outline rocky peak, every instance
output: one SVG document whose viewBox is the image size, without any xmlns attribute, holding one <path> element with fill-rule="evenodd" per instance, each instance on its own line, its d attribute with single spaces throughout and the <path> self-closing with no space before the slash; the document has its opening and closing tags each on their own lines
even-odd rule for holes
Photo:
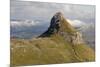
<svg viewBox="0 0 100 67">
<path fill-rule="evenodd" d="M 74 27 L 70 25 L 68 21 L 66 20 L 61 12 L 57 12 L 51 19 L 51 22 L 49 27 L 48 30 L 38 37 L 51 37 L 49 36 L 57 34 L 61 36 L 65 39 L 65 40 L 74 44 L 79 44 L 83 43 L 82 34 L 81 34 L 75 29 L 74 28 Z"/>
<path fill-rule="evenodd" d="M 52 33 L 57 33 L 58 32 L 60 28 L 60 24 L 62 17 L 62 16 L 61 12 L 56 13 L 53 17 L 52 17 L 49 29 L 48 30 Z"/>
<path fill-rule="evenodd" d="M 49 36 L 55 34 L 59 34 L 59 32 L 65 32 L 65 31 L 69 32 L 73 32 L 74 28 L 69 24 L 63 16 L 64 15 L 60 12 L 57 12 L 51 19 L 50 25 L 47 31 L 45 32 L 41 35 L 39 36 L 46 37 L 44 36 Z"/>
</svg>

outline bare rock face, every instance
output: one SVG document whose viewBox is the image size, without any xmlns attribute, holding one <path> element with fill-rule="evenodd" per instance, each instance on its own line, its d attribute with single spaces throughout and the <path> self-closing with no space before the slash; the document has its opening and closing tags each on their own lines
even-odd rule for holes
<svg viewBox="0 0 100 67">
<path fill-rule="evenodd" d="M 51 21 L 50 26 L 46 32 L 45 32 L 41 35 L 38 37 L 50 37 L 52 35 L 57 34 L 61 36 L 68 42 L 70 42 L 75 45 L 75 44 L 79 44 L 83 43 L 82 34 L 80 33 L 70 24 L 69 23 L 63 16 L 64 15 L 60 12 L 56 13 L 52 18 Z"/>
<path fill-rule="evenodd" d="M 45 32 L 41 35 L 38 37 L 46 37 L 56 33 L 58 33 L 58 32 L 60 28 L 60 23 L 62 22 L 60 22 L 62 14 L 59 12 L 57 13 L 52 17 L 51 21 L 50 26 L 46 32 Z"/>
<path fill-rule="evenodd" d="M 66 41 L 71 43 L 75 45 L 77 44 L 81 44 L 85 42 L 84 41 L 82 37 L 82 34 L 78 32 L 76 32 L 72 34 L 67 33 L 65 32 L 61 32 L 60 34 L 63 38 L 64 36 L 64 38 Z"/>
<path fill-rule="evenodd" d="M 76 32 L 76 34 L 75 32 L 73 36 L 71 36 L 71 42 L 75 45 L 76 44 L 80 44 L 84 43 L 82 38 L 82 34 L 81 34 L 78 32 Z"/>
</svg>

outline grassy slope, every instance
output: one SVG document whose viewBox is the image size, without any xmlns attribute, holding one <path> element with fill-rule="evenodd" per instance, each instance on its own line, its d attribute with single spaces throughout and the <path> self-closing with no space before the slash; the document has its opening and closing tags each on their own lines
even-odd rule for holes
<svg viewBox="0 0 100 67">
<path fill-rule="evenodd" d="M 56 33 L 57 34 L 54 34 L 49 37 L 40 38 L 28 40 L 20 39 L 11 39 L 11 64 L 14 65 L 24 65 L 39 64 L 48 64 L 63 63 L 78 62 L 90 61 L 94 61 L 95 59 L 95 55 L 93 50 L 87 45 L 83 44 L 79 44 L 73 45 L 72 43 L 66 42 L 63 38 L 63 37 Z M 74 31 L 75 32 L 77 31 L 63 18 L 64 19 L 60 20 L 61 24 L 60 22 L 61 27 L 60 25 L 60 30 L 58 31 L 62 32 L 66 32 L 70 35 L 73 35 Z"/>
<path fill-rule="evenodd" d="M 61 20 L 60 19 L 61 24 L 60 22 L 61 27 L 60 30 L 66 32 L 70 34 L 74 34 L 72 33 L 77 32 L 76 28 L 75 30 L 73 26 L 72 28 L 72 24 L 71 26 L 68 21 L 64 18 Z"/>
<path fill-rule="evenodd" d="M 61 63 L 72 62 L 87 61 L 94 61 L 95 56 L 94 55 L 94 51 L 86 45 L 73 45 L 70 43 L 64 41 L 62 37 L 58 35 L 54 35 L 54 36 L 49 37 L 51 38 L 43 38 L 28 40 L 24 40 L 14 39 L 16 40 L 12 39 L 11 42 L 11 64 L 14 65 L 23 65 L 38 64 L 48 64 Z"/>
</svg>

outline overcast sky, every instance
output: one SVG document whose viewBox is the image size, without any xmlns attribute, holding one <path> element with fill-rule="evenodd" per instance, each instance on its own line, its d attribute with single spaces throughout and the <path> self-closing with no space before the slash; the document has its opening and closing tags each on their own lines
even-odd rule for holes
<svg viewBox="0 0 100 67">
<path fill-rule="evenodd" d="M 69 19 L 78 20 L 90 22 L 94 22 L 95 20 L 95 6 L 93 5 L 82 5 L 68 4 L 54 3 L 37 2 L 32 1 L 34 2 L 29 1 L 25 2 L 26 1 L 21 1 L 11 0 L 11 12 L 10 10 L 11 14 L 11 21 L 12 19 L 17 20 L 39 20 L 46 21 L 50 21 L 51 17 L 57 12 L 59 12 L 59 11 L 63 13 L 66 19 L 68 18 Z"/>
</svg>

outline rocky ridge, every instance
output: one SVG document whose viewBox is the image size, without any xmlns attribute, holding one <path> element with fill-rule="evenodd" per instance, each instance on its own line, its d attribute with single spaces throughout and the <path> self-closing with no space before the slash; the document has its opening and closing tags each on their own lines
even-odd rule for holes
<svg viewBox="0 0 100 67">
<path fill-rule="evenodd" d="M 41 35 L 38 37 L 49 37 L 53 35 L 57 34 L 64 37 L 65 40 L 74 44 L 79 44 L 84 43 L 82 36 L 82 34 L 75 30 L 73 26 L 70 25 L 72 24 L 68 24 L 70 23 L 66 20 L 65 19 L 62 13 L 61 12 L 57 12 L 52 18 L 51 21 L 50 26 L 46 32 L 45 32 Z"/>
</svg>

